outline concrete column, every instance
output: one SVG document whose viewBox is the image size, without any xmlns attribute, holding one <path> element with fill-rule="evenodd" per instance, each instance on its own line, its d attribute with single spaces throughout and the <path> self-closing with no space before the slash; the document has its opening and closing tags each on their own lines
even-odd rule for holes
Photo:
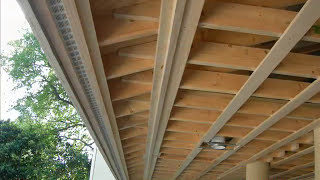
<svg viewBox="0 0 320 180">
<path fill-rule="evenodd" d="M 320 127 L 319 127 L 314 130 L 314 141 L 315 151 L 314 149 L 315 155 L 315 180 L 320 180 Z"/>
<path fill-rule="evenodd" d="M 246 180 L 268 180 L 269 178 L 269 163 L 257 161 L 246 165 Z"/>
</svg>

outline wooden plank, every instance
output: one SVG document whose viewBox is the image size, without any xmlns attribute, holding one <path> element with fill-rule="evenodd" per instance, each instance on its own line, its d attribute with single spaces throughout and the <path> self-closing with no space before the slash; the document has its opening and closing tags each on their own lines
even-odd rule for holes
<svg viewBox="0 0 320 180">
<path fill-rule="evenodd" d="M 303 175 L 291 178 L 288 180 L 299 180 L 308 178 L 313 177 L 314 177 L 314 172 L 309 172 L 311 173 L 303 174 Z"/>
<path fill-rule="evenodd" d="M 204 28 L 239 32 L 276 37 L 280 37 L 297 14 L 297 12 L 256 6 L 214 1 L 207 1 L 204 7 L 204 11 L 199 24 L 199 27 Z M 159 1 L 150 1 L 139 5 L 126 7 L 118 9 L 114 12 L 117 17 L 125 19 L 138 20 L 157 22 L 159 15 Z M 303 40 L 316 42 L 320 42 L 320 35 L 315 33 L 312 29 L 303 38 Z M 144 11 L 145 7 L 149 9 L 147 12 Z M 249 16 L 251 20 L 247 20 Z"/>
<path fill-rule="evenodd" d="M 147 127 L 133 127 L 125 129 L 119 131 L 121 139 L 122 140 L 133 138 L 138 136 L 147 135 Z"/>
<path fill-rule="evenodd" d="M 186 69 L 184 75 L 183 79 L 180 86 L 181 89 L 196 90 L 211 92 L 225 93 L 236 94 L 240 91 L 244 84 L 252 78 L 252 76 L 239 75 L 224 73 L 213 72 L 196 70 L 190 70 Z M 266 78 L 265 81 L 261 82 L 261 86 L 256 88 L 258 89 L 252 93 L 253 96 L 258 97 L 270 98 L 279 99 L 289 100 L 293 98 L 310 84 L 310 83 L 299 82 L 295 81 Z M 320 94 L 318 94 L 307 101 L 316 103 L 320 102 Z"/>
<path fill-rule="evenodd" d="M 262 0 L 220 0 L 218 1 L 227 2 L 238 3 L 250 5 L 266 7 L 277 8 L 287 8 L 285 7 L 296 5 L 305 3 L 308 0 L 283 0 L 279 1 L 267 0 L 260 1 Z"/>
<path fill-rule="evenodd" d="M 124 101 L 118 101 L 113 103 L 115 114 L 115 115 L 117 118 L 134 114 L 142 112 L 149 110 L 150 105 L 149 102 L 130 101 L 126 101 L 122 100 Z"/>
<path fill-rule="evenodd" d="M 260 138 L 267 133 L 267 129 L 271 127 L 281 119 L 284 117 L 307 100 L 314 96 L 314 95 L 320 91 L 320 80 L 315 80 L 312 84 L 284 106 L 276 112 L 270 117 L 262 123 L 256 128 L 244 137 L 241 141 L 237 143 L 238 147 L 233 150 L 233 153 L 227 153 L 222 157 L 220 157 L 218 161 L 214 162 L 212 166 L 211 166 L 200 175 L 202 175 L 209 171 L 211 169 L 215 167 L 221 160 L 226 159 L 235 152 L 255 138 Z M 276 139 L 276 141 L 280 139 L 280 140 L 286 137 L 287 136 L 283 136 Z M 279 136 L 279 133 L 275 133 L 278 134 Z"/>
<path fill-rule="evenodd" d="M 101 47 L 106 46 L 123 42 L 142 38 L 147 37 L 154 35 L 156 35 L 158 31 L 158 28 L 157 23 L 150 22 L 130 21 L 131 20 L 116 19 L 109 17 L 102 16 L 100 17 L 95 17 L 95 27 L 100 48 Z"/>
<path fill-rule="evenodd" d="M 107 78 L 107 79 L 111 79 L 127 75 L 144 71 L 152 69 L 154 65 L 153 60 L 149 60 L 143 59 L 120 56 L 113 54 L 103 55 L 103 60 L 104 68 Z"/>
<path fill-rule="evenodd" d="M 120 130 L 136 126 L 146 125 L 148 123 L 148 119 L 146 118 L 144 118 L 139 116 L 131 115 L 133 116 L 128 116 L 122 117 L 117 119 L 117 122 L 119 130 Z"/>
<path fill-rule="evenodd" d="M 296 171 L 300 169 L 302 169 L 312 166 L 314 166 L 314 162 L 309 162 L 311 163 L 301 164 L 303 165 L 294 166 L 294 167 L 282 172 L 275 174 L 271 176 L 270 175 L 270 179 L 275 179 L 282 176 L 289 174 Z"/>
<path fill-rule="evenodd" d="M 271 73 L 286 56 L 295 45 L 304 35 L 310 28 L 319 17 L 320 13 L 317 9 L 320 5 L 320 1 L 314 0 L 309 0 L 302 9 L 299 13 L 290 24 L 283 34 L 256 69 L 225 109 L 224 111 L 210 128 L 204 137 L 199 141 L 199 147 L 203 142 L 207 142 L 211 140 L 227 122 L 240 108 L 258 88 Z M 175 178 L 179 176 L 181 173 L 200 151 L 196 147 L 188 157 L 179 170 L 175 175 Z M 232 154 L 233 151 L 228 151 L 227 155 Z M 296 102 L 291 104 L 295 106 Z M 293 110 L 295 107 L 293 108 L 289 110 Z M 217 164 L 213 164 L 213 168 L 214 166 Z M 225 10 L 223 8 L 223 13 Z M 217 163 L 218 165 L 221 161 Z"/>
<path fill-rule="evenodd" d="M 202 110 L 215 111 L 223 111 L 224 109 L 232 99 L 235 96 L 227 94 L 214 93 L 195 91 L 180 91 L 177 96 L 175 104 L 176 107 L 191 108 Z M 238 113 L 250 114 L 254 115 L 269 116 L 278 110 L 287 103 L 287 101 L 266 99 L 262 98 L 258 98 L 250 97 L 246 103 L 238 110 Z M 287 118 L 301 119 L 312 120 L 316 119 L 320 117 L 320 113 L 318 110 L 319 107 L 317 105 L 309 104 L 304 104 L 288 115 Z M 216 103 L 210 103 L 214 101 Z M 214 117 L 213 115 L 210 117 Z"/>
<path fill-rule="evenodd" d="M 231 31 L 218 30 L 214 29 L 207 29 L 201 28 L 202 34 L 202 39 L 203 41 L 220 43 L 233 45 L 246 46 L 254 46 L 275 41 L 277 38 L 275 37 L 265 36 L 253 34 L 244 33 Z"/>
<path fill-rule="evenodd" d="M 157 155 L 159 152 L 162 140 L 165 132 L 166 126 L 179 86 L 191 47 L 204 2 L 204 0 L 196 1 L 198 2 L 192 1 L 180 0 L 176 1 L 166 0 L 162 2 L 161 9 L 159 35 L 157 45 L 157 52 L 155 58 L 155 63 L 154 76 L 151 101 L 150 118 L 145 164 L 144 179 L 150 179 L 156 163 Z M 149 12 L 150 8 L 148 8 L 143 11 Z"/>
<path fill-rule="evenodd" d="M 146 138 L 143 134 L 142 136 L 139 136 L 125 140 L 122 141 L 122 144 L 123 148 L 139 144 L 146 144 Z"/>
<path fill-rule="evenodd" d="M 314 146 L 310 147 L 301 151 L 298 152 L 290 156 L 279 161 L 274 162 L 269 165 L 273 168 L 283 164 L 287 163 L 291 161 L 299 158 L 307 154 L 313 153 L 314 151 Z"/>
<path fill-rule="evenodd" d="M 152 86 L 151 84 L 147 84 L 134 82 L 127 82 L 117 78 L 118 79 L 113 79 L 108 81 L 108 85 L 110 86 L 110 94 L 112 101 L 117 101 L 131 98 L 137 96 L 145 94 L 151 91 Z"/>
<path fill-rule="evenodd" d="M 217 43 L 205 42 L 201 42 L 199 45 L 191 50 L 188 62 L 189 64 L 193 64 L 217 67 L 234 69 L 239 70 L 243 70 L 254 71 L 269 51 L 265 49 L 256 48 Z M 279 66 L 277 66 L 273 72 L 277 74 L 287 75 L 310 78 L 316 78 L 320 75 L 320 71 L 316 67 L 320 66 L 320 60 L 319 56 L 308 55 L 304 54 L 294 53 L 289 53 L 284 59 Z M 154 56 L 155 50 L 155 43 L 153 42 L 142 44 L 121 49 L 119 53 L 122 56 L 128 57 L 150 59 Z"/>
<path fill-rule="evenodd" d="M 270 50 L 255 48 L 238 46 L 225 44 L 213 43 L 201 43 L 197 48 L 193 49 L 190 55 L 189 62 L 187 63 L 202 65 L 218 67 L 235 69 L 240 70 L 247 70 L 251 71 L 255 70 L 269 51 Z M 319 61 L 320 57 L 316 56 L 294 53 L 289 53 L 283 60 L 280 65 L 275 68 L 273 72 L 274 73 L 278 74 L 295 76 L 311 78 L 316 78 L 320 75 L 320 71 L 315 68 L 320 65 Z"/>
<path fill-rule="evenodd" d="M 186 69 L 182 80 L 180 86 L 181 89 L 202 91 L 219 93 L 236 94 L 248 80 L 251 76 L 226 73 L 214 72 L 209 71 L 197 70 Z M 311 83 L 287 80 L 267 78 L 256 91 L 254 91 L 252 95 L 255 97 L 271 98 L 278 99 L 289 100 L 293 98 L 309 85 Z M 122 78 L 122 80 L 128 83 L 133 83 L 146 85 L 151 85 L 152 73 L 151 71 L 147 71 L 128 76 Z M 316 103 L 320 103 L 320 93 L 310 99 L 308 102 Z M 140 93 L 144 93 L 149 92 L 146 90 Z M 116 95 L 112 95 L 116 98 Z M 125 97 L 129 97 L 124 95 L 123 95 Z"/>
<path fill-rule="evenodd" d="M 246 165 L 246 164 L 254 161 L 261 158 L 266 155 L 272 152 L 293 141 L 297 140 L 301 137 L 310 132 L 314 129 L 320 126 L 320 119 L 313 121 L 312 123 L 301 129 L 295 133 L 292 134 L 284 139 L 277 142 L 266 148 L 261 151 L 260 151 L 255 154 L 249 159 L 240 163 L 239 164 L 220 175 L 219 178 L 222 178 Z M 231 151 L 228 152 L 232 153 Z"/>
</svg>

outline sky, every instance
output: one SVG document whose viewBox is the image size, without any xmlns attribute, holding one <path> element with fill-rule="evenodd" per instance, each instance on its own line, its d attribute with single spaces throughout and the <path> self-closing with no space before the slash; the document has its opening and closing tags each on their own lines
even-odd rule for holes
<svg viewBox="0 0 320 180">
<path fill-rule="evenodd" d="M 18 4 L 15 0 L 1 0 L 1 52 L 6 54 L 10 52 L 11 48 L 7 44 L 11 41 L 18 39 L 22 36 L 22 29 L 31 29 L 23 13 Z M 1 74 L 2 72 L 1 83 L 1 119 L 7 119 L 9 118 L 13 120 L 19 115 L 16 111 L 12 110 L 11 108 L 15 101 L 23 96 L 24 93 L 23 90 L 17 91 L 12 91 L 13 83 L 6 72 L 2 69 Z"/>
</svg>

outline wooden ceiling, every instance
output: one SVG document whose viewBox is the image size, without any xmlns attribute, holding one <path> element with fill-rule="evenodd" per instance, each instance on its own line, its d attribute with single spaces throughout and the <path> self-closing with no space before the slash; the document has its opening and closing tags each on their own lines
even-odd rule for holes
<svg viewBox="0 0 320 180">
<path fill-rule="evenodd" d="M 248 163 L 258 160 L 270 163 L 270 179 L 284 180 L 310 178 L 314 173 L 314 153 L 313 130 L 320 125 L 320 40 L 320 0 L 146 0 L 76 0 L 76 10 L 82 25 L 75 26 L 83 29 L 96 76 L 107 111 L 110 131 L 118 149 L 119 158 L 129 179 L 226 179 L 240 180 L 245 178 L 244 166 Z M 208 142 L 215 136 L 223 136 L 231 139 L 230 143 L 236 145 L 223 150 L 202 148 L 202 144 Z M 92 15 L 94 26 L 86 20 Z M 92 56 L 92 52 L 99 52 L 97 56 Z"/>
<path fill-rule="evenodd" d="M 90 0 L 91 7 L 99 44 L 121 141 L 130 179 L 209 179 L 222 178 L 234 172 L 253 160 L 268 161 L 271 167 L 271 179 L 288 179 L 306 175 L 312 176 L 314 163 L 312 129 L 319 124 L 320 112 L 319 76 L 320 72 L 320 57 L 316 55 L 319 50 L 320 35 L 311 27 L 319 17 L 319 13 L 315 13 L 311 1 L 297 14 L 306 1 L 302 0 L 263 1 L 257 0 L 193 0 L 138 0 L 132 1 Z M 198 147 L 203 143 L 215 136 L 231 137 L 236 149 L 223 150 L 203 149 Z"/>
</svg>

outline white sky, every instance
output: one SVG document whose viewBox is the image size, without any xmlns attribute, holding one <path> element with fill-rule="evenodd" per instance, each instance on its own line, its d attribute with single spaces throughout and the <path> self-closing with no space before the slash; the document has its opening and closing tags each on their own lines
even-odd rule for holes
<svg viewBox="0 0 320 180">
<path fill-rule="evenodd" d="M 30 28 L 26 19 L 23 13 L 18 4 L 15 0 L 1 0 L 1 52 L 7 53 L 11 50 L 7 44 L 13 40 L 19 39 L 22 35 L 21 31 L 24 29 Z M 13 110 L 10 110 L 15 101 L 19 98 L 23 96 L 23 91 L 18 91 L 12 92 L 13 85 L 13 81 L 9 79 L 8 73 L 7 75 L 2 69 L 1 86 L 1 119 L 7 119 L 9 118 L 13 120 L 18 116 L 18 113 Z"/>
</svg>

